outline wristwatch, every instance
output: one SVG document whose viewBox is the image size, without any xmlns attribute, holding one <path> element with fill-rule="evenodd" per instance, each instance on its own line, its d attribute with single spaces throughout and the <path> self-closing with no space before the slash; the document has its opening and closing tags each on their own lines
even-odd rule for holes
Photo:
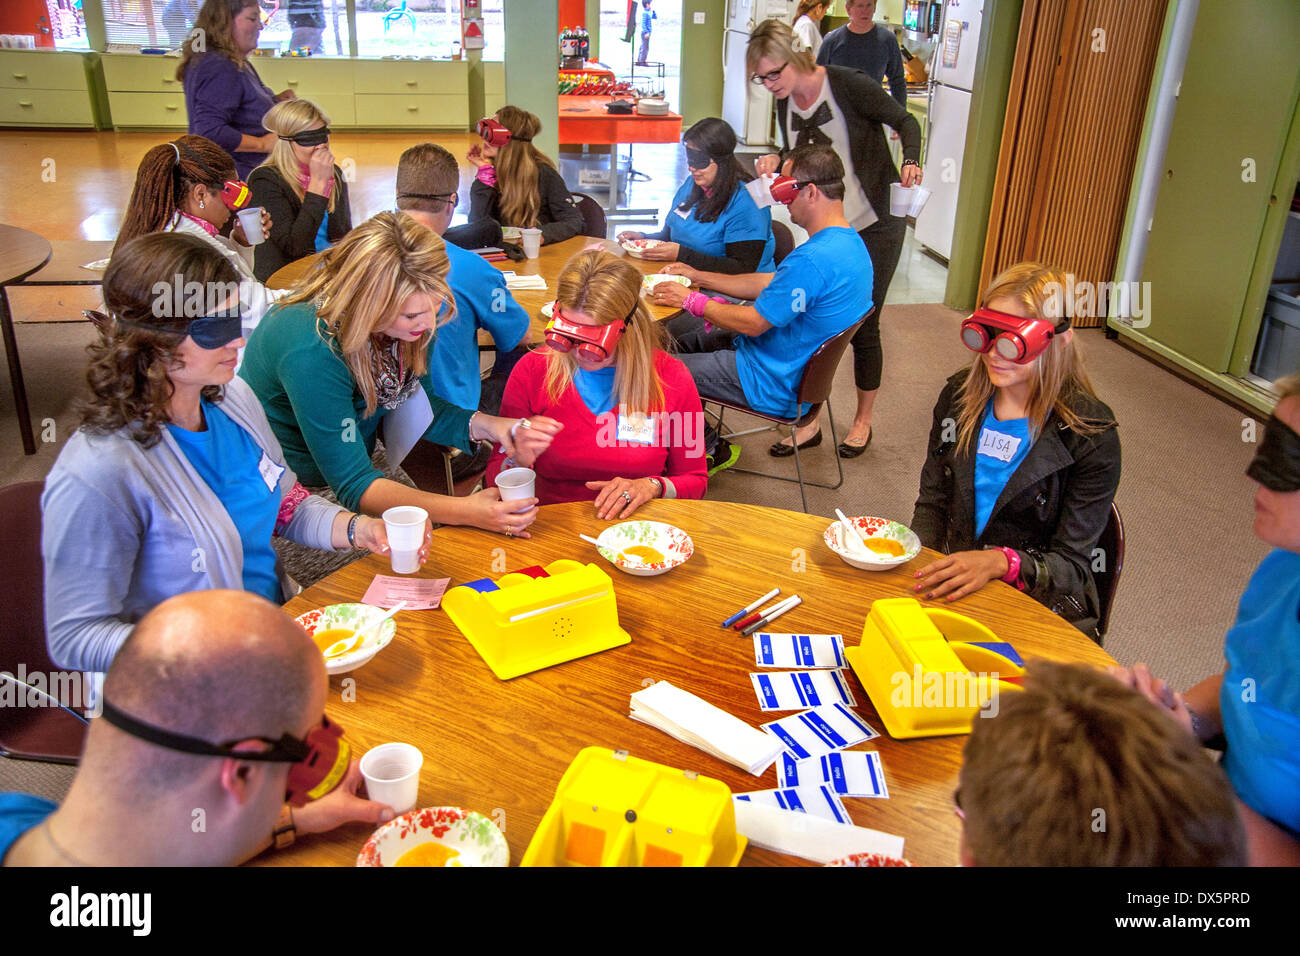
<svg viewBox="0 0 1300 956">
<path fill-rule="evenodd" d="M 648 480 L 655 486 L 656 492 L 656 497 L 661 499 L 664 495 L 664 485 L 660 479 L 649 475 Z"/>
<path fill-rule="evenodd" d="M 282 806 L 277 823 L 273 831 L 273 838 L 274 848 L 278 850 L 287 848 L 294 843 L 296 836 L 296 828 L 292 815 L 292 806 L 286 802 Z"/>
</svg>

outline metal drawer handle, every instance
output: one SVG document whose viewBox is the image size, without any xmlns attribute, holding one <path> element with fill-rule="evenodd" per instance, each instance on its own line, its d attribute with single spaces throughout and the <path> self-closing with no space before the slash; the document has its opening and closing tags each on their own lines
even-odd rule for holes
<svg viewBox="0 0 1300 956">
<path fill-rule="evenodd" d="M 418 80 L 406 80 L 406 85 L 410 86 L 414 86 L 418 85 Z"/>
<path fill-rule="evenodd" d="M 19 105 L 23 107 L 32 107 L 33 104 L 32 101 L 19 101 Z"/>
<path fill-rule="evenodd" d="M 179 108 L 177 105 L 167 104 L 164 108 L 170 111 L 175 111 Z"/>
<path fill-rule="evenodd" d="M 288 85 L 297 85 L 300 81 L 296 79 L 290 79 L 286 81 Z"/>
<path fill-rule="evenodd" d="M 16 79 L 27 79 L 27 73 L 13 73 L 12 76 Z"/>
<path fill-rule="evenodd" d="M 407 107 L 408 111 L 414 112 L 419 110 L 419 106 L 409 106 Z"/>
</svg>

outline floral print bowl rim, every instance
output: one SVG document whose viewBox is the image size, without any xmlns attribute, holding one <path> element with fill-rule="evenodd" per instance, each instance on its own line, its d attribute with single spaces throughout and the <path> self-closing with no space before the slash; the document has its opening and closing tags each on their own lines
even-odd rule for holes
<svg viewBox="0 0 1300 956">
<path fill-rule="evenodd" d="M 896 542 L 904 548 L 903 556 L 893 556 L 871 552 L 861 553 L 847 550 L 844 539 L 845 530 L 838 520 L 831 522 L 824 531 L 823 538 L 825 544 L 851 566 L 867 570 L 884 570 L 897 567 L 913 559 L 920 553 L 921 545 L 919 538 L 911 529 L 897 521 L 877 516 L 848 516 L 855 527 L 867 537 L 885 538 Z"/>
<path fill-rule="evenodd" d="M 661 240 L 647 239 L 637 239 L 635 240 L 625 240 L 620 243 L 623 249 L 635 258 L 642 258 L 641 252 L 653 248 L 661 243 Z"/>
<path fill-rule="evenodd" d="M 645 520 L 634 520 L 620 523 L 607 528 L 597 537 L 598 549 L 602 556 L 621 570 L 633 575 L 648 576 L 662 574 L 686 562 L 694 553 L 693 541 L 687 533 L 672 525 L 661 522 Z M 649 546 L 664 556 L 664 560 L 656 562 L 619 561 L 620 554 L 628 547 L 634 545 Z"/>
<path fill-rule="evenodd" d="M 299 615 L 295 620 L 311 637 L 319 630 L 342 627 L 356 631 L 372 625 L 374 621 L 386 614 L 386 609 L 360 603 L 342 603 L 312 610 Z M 326 659 L 326 671 L 331 675 L 346 673 L 359 667 L 366 663 L 391 642 L 396 632 L 396 622 L 391 618 L 369 635 L 361 646 L 333 659 Z"/>
<path fill-rule="evenodd" d="M 402 854 L 420 844 L 434 842 L 459 852 L 447 864 L 454 866 L 500 867 L 509 866 L 509 847 L 501 831 L 492 820 L 481 814 L 456 807 L 443 806 L 418 809 L 402 814 L 378 828 L 367 841 L 358 855 L 356 865 L 360 867 L 392 866 Z"/>
</svg>

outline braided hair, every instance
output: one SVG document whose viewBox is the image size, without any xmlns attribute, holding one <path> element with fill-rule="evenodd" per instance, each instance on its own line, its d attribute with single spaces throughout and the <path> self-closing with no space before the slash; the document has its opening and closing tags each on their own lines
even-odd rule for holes
<svg viewBox="0 0 1300 956">
<path fill-rule="evenodd" d="M 114 250 L 132 238 L 165 229 L 182 203 L 186 194 L 198 184 L 219 191 L 224 180 L 239 178 L 233 160 L 220 146 L 201 136 L 185 135 L 172 142 L 158 145 L 149 150 L 140 162 L 133 190 Z"/>
</svg>

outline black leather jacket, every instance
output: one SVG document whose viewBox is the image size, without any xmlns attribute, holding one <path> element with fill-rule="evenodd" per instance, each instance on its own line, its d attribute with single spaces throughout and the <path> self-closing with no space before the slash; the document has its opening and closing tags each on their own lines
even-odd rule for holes
<svg viewBox="0 0 1300 956">
<path fill-rule="evenodd" d="M 1067 428 L 1054 413 L 997 500 L 982 535 L 975 537 L 974 450 L 956 453 L 957 391 L 968 373 L 965 369 L 949 379 L 935 407 L 926 460 L 911 526 L 925 546 L 949 553 L 992 546 L 1011 547 L 1021 555 L 1021 578 L 1028 584 L 1025 592 L 1094 638 L 1100 607 L 1092 572 L 1095 547 L 1106 524 L 1121 472 L 1120 441 L 1110 407 L 1090 396 L 1078 395 L 1069 402 L 1072 410 L 1087 421 L 1113 423 L 1098 434 L 1081 435 Z"/>
</svg>

